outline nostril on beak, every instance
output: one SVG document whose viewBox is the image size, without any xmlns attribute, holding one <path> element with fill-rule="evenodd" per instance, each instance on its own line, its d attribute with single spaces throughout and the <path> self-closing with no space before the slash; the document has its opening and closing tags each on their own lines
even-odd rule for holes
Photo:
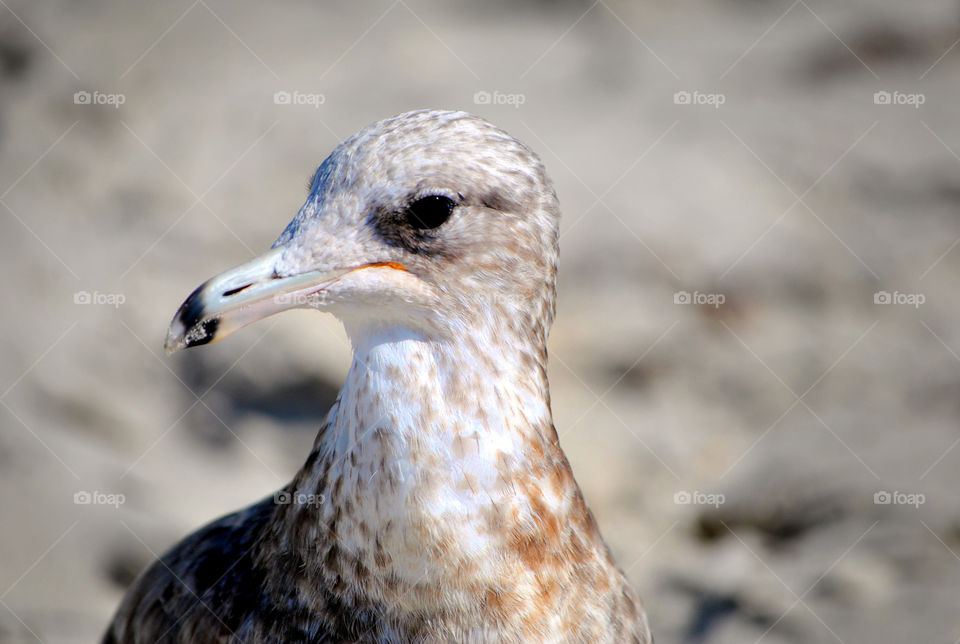
<svg viewBox="0 0 960 644">
<path fill-rule="evenodd" d="M 225 291 L 222 295 L 224 297 L 229 297 L 236 294 L 241 292 L 253 285 L 249 283 L 242 286 Z"/>
</svg>

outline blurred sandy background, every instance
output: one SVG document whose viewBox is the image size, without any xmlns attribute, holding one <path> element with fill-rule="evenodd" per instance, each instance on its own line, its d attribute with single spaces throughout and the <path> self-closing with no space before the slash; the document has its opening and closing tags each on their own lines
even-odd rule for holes
<svg viewBox="0 0 960 644">
<path fill-rule="evenodd" d="M 301 3 L 2 1 L 0 9 L 0 290 L 4 308 L 0 373 L 0 642 L 89 642 L 98 638 L 126 585 L 157 554 L 203 523 L 257 499 L 285 483 L 301 463 L 349 364 L 347 339 L 332 317 L 294 312 L 252 326 L 224 343 L 167 358 L 160 350 L 167 323 L 183 298 L 204 279 L 265 250 L 301 205 L 306 177 L 340 140 L 371 121 L 419 107 L 465 108 L 502 126 L 540 152 L 556 182 L 564 211 L 559 309 L 550 349 L 555 420 L 574 470 L 613 550 L 644 599 L 658 642 L 955 642 L 960 635 L 960 326 L 960 120 L 960 6 L 952 2 L 719 1 L 690 3 L 601 1 Z"/>
</svg>

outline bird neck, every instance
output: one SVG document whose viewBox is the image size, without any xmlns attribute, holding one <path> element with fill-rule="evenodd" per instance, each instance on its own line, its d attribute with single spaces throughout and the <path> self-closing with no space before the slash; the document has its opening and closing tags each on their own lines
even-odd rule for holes
<svg viewBox="0 0 960 644">
<path fill-rule="evenodd" d="M 344 387 L 316 441 L 312 454 L 292 485 L 293 502 L 286 509 L 287 548 L 300 552 L 304 562 L 321 558 L 320 574 L 326 578 L 351 576 L 382 601 L 420 612 L 438 608 L 430 604 L 458 589 L 474 598 L 479 589 L 514 589 L 516 597 L 538 595 L 545 555 L 578 552 L 583 556 L 606 557 L 606 552 L 558 443 L 550 413 L 543 345 L 529 348 L 476 333 L 458 342 L 426 339 L 403 331 L 386 331 L 355 343 L 355 357 Z M 571 531 L 579 531 L 578 546 L 570 546 Z M 570 569 L 569 562 L 555 561 L 558 570 Z M 331 543 L 337 560 L 332 564 Z"/>
<path fill-rule="evenodd" d="M 405 520 L 462 520 L 499 495 L 511 476 L 535 465 L 534 460 L 548 448 L 552 428 L 544 349 L 524 350 L 521 345 L 474 333 L 462 340 L 428 339 L 398 328 L 369 333 L 355 341 L 354 360 L 337 403 L 328 418 L 329 428 L 318 436 L 316 444 L 330 470 L 330 482 L 335 482 L 338 499 L 375 507 L 377 517 L 399 520 L 401 510 Z"/>
<path fill-rule="evenodd" d="M 354 360 L 345 385 L 318 436 L 309 458 L 288 489 L 292 502 L 278 507 L 257 557 L 268 574 L 267 589 L 306 614 L 342 615 L 344 605 L 363 619 L 349 627 L 363 633 L 369 620 L 381 630 L 358 638 L 389 641 L 545 640 L 614 641 L 625 635 L 619 630 L 643 626 L 638 599 L 611 558 L 560 448 L 551 420 L 543 343 L 512 343 L 477 332 L 454 343 L 393 330 L 355 340 Z"/>
</svg>

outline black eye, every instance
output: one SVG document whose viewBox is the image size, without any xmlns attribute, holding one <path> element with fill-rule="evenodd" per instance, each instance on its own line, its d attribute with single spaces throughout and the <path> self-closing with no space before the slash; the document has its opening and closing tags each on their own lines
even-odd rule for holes
<svg viewBox="0 0 960 644">
<path fill-rule="evenodd" d="M 443 224 L 450 216 L 455 205 L 454 201 L 444 196 L 433 195 L 418 199 L 409 204 L 406 211 L 406 217 L 409 224 L 414 228 L 419 230 L 436 228 Z"/>
</svg>

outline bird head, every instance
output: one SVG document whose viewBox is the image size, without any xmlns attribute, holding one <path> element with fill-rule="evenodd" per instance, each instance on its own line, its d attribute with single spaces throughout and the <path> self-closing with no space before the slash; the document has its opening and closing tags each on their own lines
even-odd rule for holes
<svg viewBox="0 0 960 644">
<path fill-rule="evenodd" d="M 481 324 L 494 332 L 534 334 L 543 342 L 553 317 L 559 212 L 555 194 L 539 157 L 518 140 L 485 121 L 462 112 L 413 111 L 368 126 L 338 146 L 313 174 L 307 200 L 268 252 L 206 281 L 185 300 L 171 323 L 165 345 L 167 352 L 218 341 L 243 326 L 290 308 L 312 308 L 328 311 L 339 317 L 351 337 L 398 326 L 418 336 L 432 338 L 467 332 Z"/>
</svg>

